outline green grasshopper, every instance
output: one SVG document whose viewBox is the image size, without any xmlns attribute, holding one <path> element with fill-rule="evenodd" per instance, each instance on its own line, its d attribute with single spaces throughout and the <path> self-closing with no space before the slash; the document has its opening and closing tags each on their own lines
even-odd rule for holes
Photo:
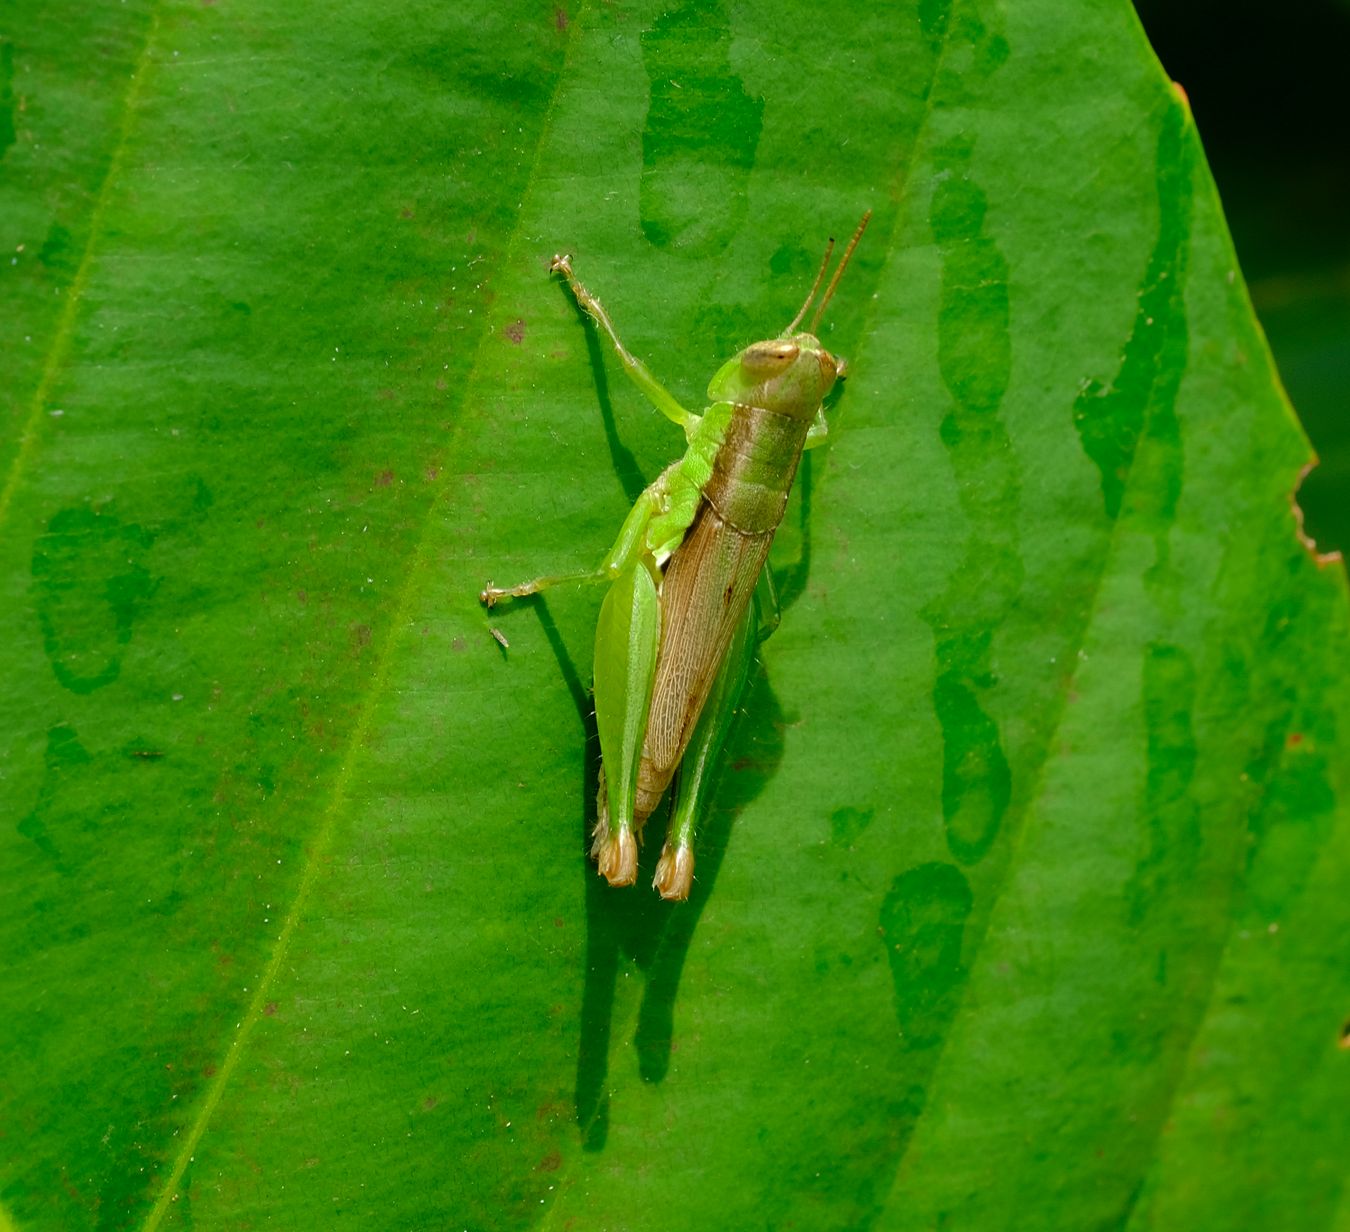
<svg viewBox="0 0 1350 1232">
<path fill-rule="evenodd" d="M 555 256 L 550 269 L 564 278 L 577 303 L 609 338 L 627 374 L 657 409 L 683 428 L 689 447 L 639 497 L 598 569 L 500 587 L 488 584 L 479 597 L 488 608 L 503 598 L 531 595 L 563 582 L 611 583 L 599 616 L 595 643 L 594 696 L 602 761 L 592 855 L 611 886 L 636 882 L 640 831 L 680 769 L 668 831 L 653 883 L 664 899 L 684 900 L 692 887 L 696 827 L 706 808 L 716 762 L 751 670 L 756 644 L 777 627 L 777 605 L 766 560 L 803 452 L 825 440 L 829 429 L 822 405 L 847 365 L 824 348 L 814 334 L 870 218 L 865 213 L 812 318 L 809 332 L 797 332 L 829 269 L 833 238 L 802 308 L 778 337 L 749 345 L 715 374 L 707 390 L 712 403 L 701 416 L 688 412 L 623 345 L 601 303 L 576 279 L 569 256 Z"/>
</svg>

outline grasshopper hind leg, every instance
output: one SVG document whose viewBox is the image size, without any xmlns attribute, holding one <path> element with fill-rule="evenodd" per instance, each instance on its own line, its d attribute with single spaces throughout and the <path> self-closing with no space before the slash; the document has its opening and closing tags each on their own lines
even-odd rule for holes
<svg viewBox="0 0 1350 1232">
<path fill-rule="evenodd" d="M 634 884 L 637 878 L 639 828 L 631 825 L 611 828 L 608 789 L 604 768 L 602 764 L 597 799 L 597 821 L 593 831 L 590 854 L 596 863 L 600 874 L 613 886 L 626 886 Z"/>
<path fill-rule="evenodd" d="M 641 826 L 634 813 L 641 751 L 645 734 L 660 636 L 661 612 L 654 563 L 643 557 L 622 571 L 605 597 L 597 626 L 594 685 L 597 728 L 601 747 L 602 765 L 597 812 L 598 818 L 591 849 L 601 874 L 614 886 L 632 885 L 637 875 L 637 841 Z"/>
</svg>

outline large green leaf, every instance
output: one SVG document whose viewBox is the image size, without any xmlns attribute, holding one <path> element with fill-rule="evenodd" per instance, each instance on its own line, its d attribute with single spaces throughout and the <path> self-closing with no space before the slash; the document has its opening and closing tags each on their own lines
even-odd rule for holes
<svg viewBox="0 0 1350 1232">
<path fill-rule="evenodd" d="M 23 5 L 0 47 L 3 407 L 0 508 L 5 903 L 0 1227 L 747 1228 L 1312 1228 L 1344 1225 L 1346 971 L 1346 576 L 1299 541 L 1290 496 L 1308 454 L 1255 326 L 1186 105 L 1158 70 L 1126 2 L 923 0 L 901 6 L 587 5 L 144 3 Z M 727 353 L 784 325 L 809 282 L 826 230 L 846 231 L 866 205 L 877 212 L 824 336 L 854 362 L 830 447 L 803 476 L 776 561 L 788 608 L 751 691 L 687 906 L 601 886 L 582 857 L 596 779 L 586 689 L 598 593 L 585 589 L 484 614 L 478 588 L 597 561 L 637 489 L 679 450 L 679 434 L 632 393 L 546 268 L 565 247 L 637 351 L 691 404 Z"/>
</svg>

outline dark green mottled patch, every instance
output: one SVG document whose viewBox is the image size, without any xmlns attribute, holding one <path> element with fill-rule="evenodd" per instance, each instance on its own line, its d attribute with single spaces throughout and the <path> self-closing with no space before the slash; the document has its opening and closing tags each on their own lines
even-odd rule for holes
<svg viewBox="0 0 1350 1232">
<path fill-rule="evenodd" d="M 59 223 L 52 223 L 48 229 L 37 255 L 42 266 L 50 272 L 73 276 L 79 265 L 80 254 L 75 245 L 75 239 L 70 230 Z"/>
<path fill-rule="evenodd" d="M 954 665 L 943 670 L 934 689 L 934 702 L 944 741 L 942 804 L 949 848 L 964 863 L 976 862 L 987 850 L 997 833 L 1011 796 L 1011 772 L 1002 747 L 998 725 L 980 706 L 978 687 L 992 685 L 992 678 L 969 679 Z M 940 643 L 940 653 L 968 649 L 960 638 Z"/>
<path fill-rule="evenodd" d="M 830 817 L 831 842 L 835 845 L 847 847 L 856 841 L 866 830 L 875 816 L 875 808 L 863 810 L 851 807 L 837 809 Z"/>
<path fill-rule="evenodd" d="M 938 665 L 933 701 L 943 738 L 943 811 L 949 849 L 963 864 L 979 860 L 994 842 L 1011 795 L 1011 774 L 998 726 L 987 710 L 983 698 L 998 683 L 991 656 L 992 637 L 1016 598 L 1024 574 L 1016 543 L 1020 480 L 1008 435 L 999 413 L 1012 368 L 1007 264 L 995 240 L 984 232 L 987 198 L 970 173 L 971 141 L 957 137 L 935 151 L 940 173 L 930 209 L 930 226 L 942 257 L 942 283 L 938 329 L 938 360 L 943 382 L 953 400 L 941 423 L 940 434 L 950 459 L 968 529 L 963 558 L 944 592 L 922 612 L 934 633 Z"/>
<path fill-rule="evenodd" d="M 955 1012 L 967 973 L 961 961 L 965 927 L 973 905 L 973 894 L 960 868 L 948 863 L 935 862 L 918 866 L 897 877 L 885 898 L 879 922 L 894 985 L 896 1010 L 906 1049 L 931 1047 L 942 1039 Z"/>
<path fill-rule="evenodd" d="M 1315 737 L 1298 727 L 1284 734 L 1262 798 L 1262 807 L 1254 813 L 1250 826 L 1251 842 L 1247 855 L 1250 896 L 1256 908 L 1271 919 L 1278 919 L 1292 898 L 1305 891 L 1317 859 L 1336 823 L 1337 797 L 1326 752 Z"/>
<path fill-rule="evenodd" d="M 0 161 L 16 138 L 16 130 L 14 120 L 14 93 L 13 88 L 14 66 L 14 45 L 7 41 L 0 41 Z"/>
<path fill-rule="evenodd" d="M 950 17 L 951 0 L 918 0 L 917 13 L 921 32 L 928 41 L 935 54 L 940 50 Z"/>
<path fill-rule="evenodd" d="M 44 765 L 44 776 L 34 808 L 17 823 L 18 832 L 31 841 L 64 873 L 69 871 L 59 846 L 50 831 L 47 821 L 47 811 L 59 788 L 60 777 L 64 771 L 91 762 L 91 757 L 74 730 L 63 722 L 48 729 Z"/>
<path fill-rule="evenodd" d="M 650 85 L 650 104 L 643 132 L 643 165 L 640 188 L 640 212 L 643 234 L 654 246 L 704 254 L 721 251 L 745 214 L 748 174 L 754 165 L 762 127 L 763 100 L 751 97 L 729 63 L 731 35 L 727 12 L 717 0 L 692 0 L 663 14 L 641 38 L 643 58 Z"/>
<path fill-rule="evenodd" d="M 1187 138 L 1188 116 L 1182 104 L 1173 102 L 1164 118 L 1158 140 L 1156 180 L 1159 211 L 1158 233 L 1138 295 L 1138 307 L 1130 337 L 1126 340 L 1119 369 L 1112 381 L 1089 380 L 1074 402 L 1073 417 L 1083 448 L 1100 472 L 1105 512 L 1109 518 L 1117 518 L 1140 437 L 1151 415 L 1165 434 L 1165 416 L 1175 417 L 1174 402 L 1185 368 L 1187 336 L 1184 296 L 1185 265 L 1190 236 L 1193 142 Z M 1169 496 L 1174 507 L 1177 489 L 1166 473 L 1160 475 L 1156 487 L 1133 498 L 1162 518 L 1170 517 Z"/>
<path fill-rule="evenodd" d="M 1162 643 L 1149 644 L 1144 657 L 1142 686 L 1147 752 L 1146 783 L 1140 808 L 1147 847 L 1128 886 L 1130 921 L 1137 925 L 1162 896 L 1180 891 L 1196 868 L 1201 840 L 1199 807 L 1189 793 L 1196 770 L 1197 750 L 1192 717 L 1196 688 L 1195 669 L 1188 654 L 1179 647 Z"/>
<path fill-rule="evenodd" d="M 45 533 L 36 541 L 32 562 L 34 598 L 48 661 L 60 684 L 77 694 L 88 694 L 116 680 L 120 672 L 122 654 L 130 640 L 137 615 L 157 587 L 142 560 L 154 537 L 138 526 L 125 524 L 114 514 L 82 507 L 63 510 L 52 518 Z"/>
</svg>

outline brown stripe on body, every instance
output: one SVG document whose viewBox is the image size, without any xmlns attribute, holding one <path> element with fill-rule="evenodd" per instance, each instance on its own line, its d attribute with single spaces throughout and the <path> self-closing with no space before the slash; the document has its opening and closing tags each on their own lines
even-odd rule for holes
<svg viewBox="0 0 1350 1232">
<path fill-rule="evenodd" d="M 645 819 L 659 801 L 681 759 L 739 621 L 743 617 L 771 544 L 773 532 L 747 533 L 728 525 L 706 499 L 701 505 L 681 547 L 668 564 L 662 588 L 663 625 L 648 722 L 638 779 L 637 819 Z"/>
<path fill-rule="evenodd" d="M 639 826 L 658 804 L 680 762 L 737 627 L 747 609 L 782 515 L 810 423 L 753 407 L 738 405 L 704 491 L 704 498 L 681 545 L 668 564 L 661 589 L 662 631 L 651 704 L 638 779 L 635 818 Z"/>
<path fill-rule="evenodd" d="M 714 462 L 713 474 L 703 488 L 704 496 L 730 525 L 746 532 L 773 532 L 780 524 L 811 421 L 738 403 Z"/>
</svg>

